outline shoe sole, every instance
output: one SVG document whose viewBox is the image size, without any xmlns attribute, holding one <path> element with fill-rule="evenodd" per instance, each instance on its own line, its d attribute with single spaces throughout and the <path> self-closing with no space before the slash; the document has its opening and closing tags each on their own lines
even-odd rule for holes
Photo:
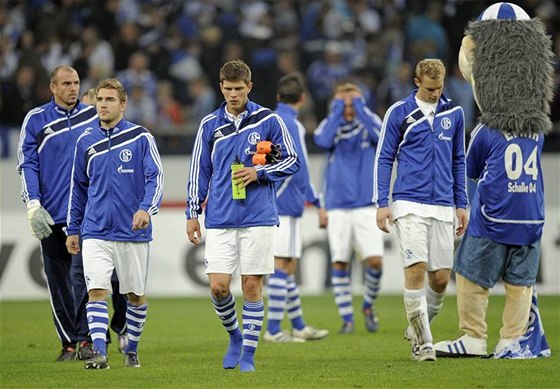
<svg viewBox="0 0 560 389">
<path fill-rule="evenodd" d="M 110 367 L 107 363 L 107 365 L 103 367 L 103 366 L 96 362 L 90 361 L 86 361 L 85 365 L 84 363 L 84 368 L 88 370 L 103 370 L 110 369 Z"/>
<path fill-rule="evenodd" d="M 480 355 L 474 354 L 463 354 L 453 353 L 436 350 L 436 355 L 437 357 L 450 358 L 484 358 L 488 356 L 485 354 Z"/>
</svg>

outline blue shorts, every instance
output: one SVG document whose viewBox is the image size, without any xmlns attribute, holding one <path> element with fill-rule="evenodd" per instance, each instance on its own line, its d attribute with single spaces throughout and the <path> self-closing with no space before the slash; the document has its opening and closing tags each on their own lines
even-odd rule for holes
<svg viewBox="0 0 560 389">
<path fill-rule="evenodd" d="M 453 270 L 478 285 L 488 289 L 493 288 L 500 277 L 508 284 L 519 286 L 535 286 L 538 269 L 540 253 L 540 240 L 530 245 L 518 246 L 501 244 L 485 238 L 476 237 L 465 234 L 454 261 Z"/>
</svg>

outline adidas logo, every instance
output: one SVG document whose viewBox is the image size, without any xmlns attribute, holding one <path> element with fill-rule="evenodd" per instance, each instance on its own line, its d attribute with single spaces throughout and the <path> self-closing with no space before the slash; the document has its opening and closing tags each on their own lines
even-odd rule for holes
<svg viewBox="0 0 560 389">
<path fill-rule="evenodd" d="M 217 130 L 214 134 L 214 138 L 224 137 L 223 136 L 225 135 L 220 131 L 222 130 Z"/>
<path fill-rule="evenodd" d="M 89 155 L 95 154 L 95 152 L 96 152 L 94 148 L 90 148 L 88 154 Z"/>
<path fill-rule="evenodd" d="M 48 135 L 54 133 L 54 129 L 53 131 L 52 128 L 48 127 L 44 132 L 45 135 Z"/>
<path fill-rule="evenodd" d="M 412 123 L 416 121 L 412 116 L 409 116 L 406 121 L 407 125 L 408 124 Z"/>
</svg>

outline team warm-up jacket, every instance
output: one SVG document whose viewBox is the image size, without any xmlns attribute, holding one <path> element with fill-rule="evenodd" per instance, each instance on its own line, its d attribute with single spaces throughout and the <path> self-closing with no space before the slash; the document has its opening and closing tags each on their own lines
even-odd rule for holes
<svg viewBox="0 0 560 389">
<path fill-rule="evenodd" d="M 493 129 L 480 123 L 473 131 L 467 154 L 467 177 L 479 181 L 472 203 L 471 214 L 467 234 L 477 237 L 483 237 L 502 244 L 517 245 L 530 245 L 541 238 L 545 216 L 544 211 L 544 183 L 541 165 L 541 156 L 545 138 L 542 133 L 524 136 L 516 136 Z"/>
<path fill-rule="evenodd" d="M 318 207 L 320 207 L 320 202 L 315 190 L 311 182 L 308 167 L 308 155 L 305 143 L 305 129 L 301 123 L 297 119 L 297 111 L 292 107 L 284 103 L 279 103 L 275 111 L 283 120 L 294 143 L 300 162 L 300 167 L 299 171 L 280 182 L 276 182 L 276 190 L 278 209 L 279 215 L 284 216 L 301 217 L 303 213 L 306 201 Z"/>
<path fill-rule="evenodd" d="M 373 200 L 380 207 L 387 207 L 389 203 L 389 193 L 393 163 L 395 156 L 398 162 L 397 174 L 392 193 L 393 201 L 402 200 L 431 205 L 454 206 L 458 208 L 466 208 L 468 204 L 466 192 L 464 114 L 461 106 L 456 106 L 442 94 L 436 108 L 433 124 L 432 126 L 415 101 L 416 89 L 408 97 L 392 105 L 386 113 L 375 159 L 374 178 L 374 195 Z"/>
<path fill-rule="evenodd" d="M 198 130 L 194 146 L 187 190 L 188 195 L 186 214 L 188 219 L 197 218 L 202 211 L 202 204 L 206 198 L 205 223 L 206 228 L 239 228 L 257 226 L 271 226 L 279 224 L 274 183 L 298 171 L 300 163 L 292 140 L 281 118 L 270 110 L 248 100 L 246 107 L 247 113 L 237 128 L 233 122 L 227 117 L 224 102 L 217 110 L 203 118 Z M 257 142 L 267 140 L 280 147 L 281 157 L 278 162 L 256 166 L 258 181 L 250 183 L 246 188 L 246 199 L 236 201 L 232 197 L 231 164 L 239 160 L 246 166 L 252 166 L 252 157 L 256 150 Z"/>
<path fill-rule="evenodd" d="M 353 102 L 356 114 L 356 118 L 351 122 L 347 122 L 344 118 L 344 102 L 340 99 L 332 100 L 330 114 L 322 121 L 314 132 L 314 141 L 320 147 L 328 151 L 328 157 L 324 182 L 325 209 L 349 209 L 372 205 L 373 179 L 373 162 L 381 127 L 381 119 L 367 108 L 362 98 L 354 98 Z"/>
<path fill-rule="evenodd" d="M 123 119 L 113 128 L 109 130 L 101 129 L 99 120 L 79 138 L 76 144 L 70 198 L 68 209 L 68 235 L 74 235 L 80 232 L 83 239 L 97 239 L 115 241 L 152 241 L 152 224 L 148 228 L 132 231 L 133 214 L 142 209 L 152 216 L 157 213 L 162 199 L 163 183 L 163 172 L 159 154 L 154 138 L 147 129 Z"/>
<path fill-rule="evenodd" d="M 97 117 L 95 107 L 79 103 L 70 111 L 59 107 L 52 98 L 50 102 L 30 110 L 27 114 L 22 125 L 18 150 L 18 171 L 21 175 L 22 181 L 22 199 L 26 203 L 32 200 L 39 200 L 44 208 L 49 212 L 56 224 L 66 223 L 74 147 L 77 140 L 87 127 L 96 121 Z"/>
</svg>

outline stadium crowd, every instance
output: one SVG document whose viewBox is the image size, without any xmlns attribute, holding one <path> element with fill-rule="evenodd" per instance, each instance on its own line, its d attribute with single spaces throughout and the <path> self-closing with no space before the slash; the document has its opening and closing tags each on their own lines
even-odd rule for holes
<svg viewBox="0 0 560 389">
<path fill-rule="evenodd" d="M 24 115 L 30 108 L 49 100 L 48 72 L 58 64 L 68 64 L 77 69 L 82 81 L 81 90 L 85 91 L 104 78 L 115 76 L 122 81 L 130 96 L 127 112 L 127 119 L 152 128 L 156 137 L 193 135 L 202 117 L 214 109 L 219 100 L 219 66 L 229 60 L 243 58 L 252 68 L 255 85 L 250 98 L 264 106 L 273 107 L 275 103 L 275 84 L 280 77 L 293 71 L 299 71 L 306 75 L 309 98 L 299 117 L 310 133 L 326 114 L 327 104 L 334 83 L 339 79 L 351 77 L 365 90 L 368 106 L 382 117 L 391 104 L 408 93 L 412 87 L 412 67 L 420 58 L 433 57 L 441 58 L 450 70 L 446 84 L 446 93 L 464 108 L 468 130 L 472 129 L 477 113 L 470 86 L 462 78 L 456 66 L 456 58 L 465 26 L 494 0 L 312 0 L 240 0 L 98 0 L 1 0 L 0 5 L 0 132 L 2 139 L 1 157 L 6 157 L 15 150 L 15 145 L 8 146 L 8 131 L 20 128 Z M 554 44 L 556 74 L 555 97 L 551 113 L 556 133 L 560 134 L 560 13 L 554 0 L 525 0 L 516 2 L 531 14 L 542 18 Z"/>
</svg>

